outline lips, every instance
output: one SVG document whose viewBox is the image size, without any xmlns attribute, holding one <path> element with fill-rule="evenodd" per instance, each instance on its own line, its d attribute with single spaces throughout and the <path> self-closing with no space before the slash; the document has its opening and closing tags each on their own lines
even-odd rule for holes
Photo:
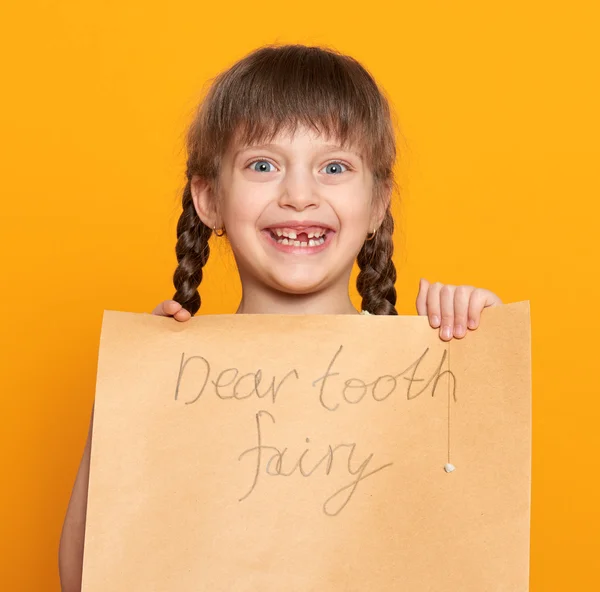
<svg viewBox="0 0 600 592">
<path fill-rule="evenodd" d="M 309 220 L 287 220 L 265 227 L 262 231 L 269 234 L 272 239 L 280 244 L 298 246 L 317 246 L 324 243 L 328 235 L 336 231 L 328 224 L 319 221 Z"/>
<path fill-rule="evenodd" d="M 279 251 L 290 253 L 314 253 L 322 251 L 330 243 L 331 236 L 336 232 L 330 225 L 315 221 L 287 221 L 265 227 L 262 231 L 269 243 L 276 247 Z"/>
</svg>

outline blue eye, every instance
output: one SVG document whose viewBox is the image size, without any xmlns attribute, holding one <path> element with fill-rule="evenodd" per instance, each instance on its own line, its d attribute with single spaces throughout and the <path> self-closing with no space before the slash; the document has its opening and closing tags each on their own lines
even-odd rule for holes
<svg viewBox="0 0 600 592">
<path fill-rule="evenodd" d="M 324 167 L 325 169 L 329 169 L 329 172 L 334 175 L 339 174 L 342 172 L 342 168 L 347 168 L 346 165 L 340 162 L 331 162 Z"/>
<path fill-rule="evenodd" d="M 266 160 L 257 160 L 252 162 L 248 165 L 253 171 L 266 173 L 267 172 L 272 172 L 276 170 L 273 164 Z M 329 174 L 337 175 L 348 169 L 348 165 L 337 161 L 329 163 L 321 170 L 325 170 Z M 271 169 L 268 167 L 274 167 Z"/>
<path fill-rule="evenodd" d="M 258 160 L 253 162 L 249 165 L 251 169 L 257 172 L 272 172 L 271 170 L 267 170 L 269 166 L 274 166 L 269 162 L 265 160 Z M 256 164 L 261 165 L 257 168 L 253 168 Z"/>
</svg>

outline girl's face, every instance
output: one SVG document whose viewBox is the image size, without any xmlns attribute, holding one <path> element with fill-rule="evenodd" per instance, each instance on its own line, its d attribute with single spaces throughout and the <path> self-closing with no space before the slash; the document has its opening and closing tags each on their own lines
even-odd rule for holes
<svg viewBox="0 0 600 592">
<path fill-rule="evenodd" d="M 220 178 L 219 219 L 213 222 L 225 228 L 238 266 L 243 287 L 260 284 L 286 294 L 309 294 L 345 284 L 346 292 L 353 264 L 367 234 L 379 226 L 385 212 L 384 206 L 373 203 L 373 177 L 358 151 L 341 149 L 334 141 L 322 138 L 309 128 L 299 127 L 293 137 L 286 133 L 279 134 L 270 144 L 262 146 L 241 146 L 233 142 L 223 159 Z"/>
</svg>

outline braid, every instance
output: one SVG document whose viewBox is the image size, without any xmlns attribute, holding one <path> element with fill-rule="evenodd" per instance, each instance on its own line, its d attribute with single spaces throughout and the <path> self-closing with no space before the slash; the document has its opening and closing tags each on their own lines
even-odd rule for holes
<svg viewBox="0 0 600 592">
<path fill-rule="evenodd" d="M 395 308 L 396 298 L 395 282 L 396 278 L 396 270 L 392 260 L 393 248 L 393 238 L 394 223 L 389 206 L 384 219 L 373 240 L 365 241 L 356 259 L 360 269 L 357 279 L 357 289 L 362 298 L 362 309 L 376 315 L 398 315 Z"/>
<path fill-rule="evenodd" d="M 210 250 L 208 242 L 213 230 L 202 222 L 196 212 L 192 198 L 190 177 L 188 179 L 183 195 L 183 210 L 177 225 L 177 234 L 176 253 L 178 264 L 173 276 L 173 282 L 176 289 L 173 299 L 181 304 L 183 308 L 189 311 L 192 316 L 198 311 L 201 305 L 201 300 L 198 290 L 203 274 L 202 269 L 209 258 Z"/>
</svg>

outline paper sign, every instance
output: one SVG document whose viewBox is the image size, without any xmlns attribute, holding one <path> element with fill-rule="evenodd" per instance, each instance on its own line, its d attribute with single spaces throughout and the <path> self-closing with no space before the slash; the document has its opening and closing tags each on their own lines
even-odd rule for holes
<svg viewBox="0 0 600 592">
<path fill-rule="evenodd" d="M 147 314 L 105 311 L 101 335 L 92 447 L 83 582 L 84 592 L 271 592 L 348 591 L 522 592 L 528 590 L 531 442 L 530 303 L 522 302 L 484 310 L 480 327 L 462 339 L 443 342 L 425 317 L 346 315 L 221 315 L 196 317 L 185 323 Z"/>
</svg>

